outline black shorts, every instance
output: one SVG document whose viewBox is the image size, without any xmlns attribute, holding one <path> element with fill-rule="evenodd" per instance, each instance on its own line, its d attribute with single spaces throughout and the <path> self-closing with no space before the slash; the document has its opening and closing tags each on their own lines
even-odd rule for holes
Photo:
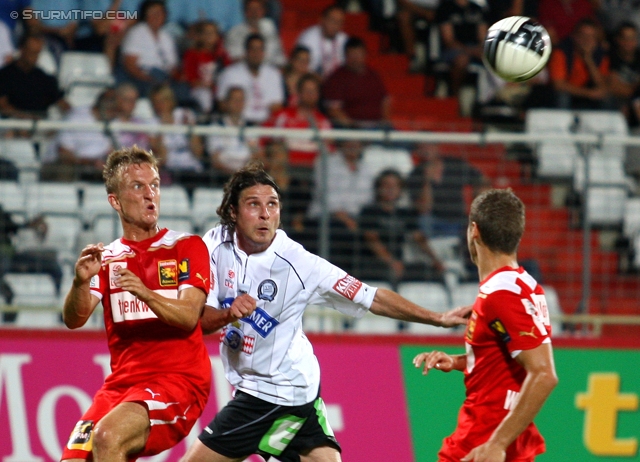
<svg viewBox="0 0 640 462">
<path fill-rule="evenodd" d="M 272 456 L 283 462 L 298 462 L 300 453 L 321 446 L 330 446 L 340 451 L 340 447 L 327 420 L 327 414 L 323 400 L 319 397 L 310 403 L 298 406 L 288 406 L 276 405 L 257 398 L 238 390 L 234 399 L 225 406 L 199 436 L 200 441 L 215 452 L 230 458 L 239 458 L 257 454 L 267 459 Z"/>
</svg>

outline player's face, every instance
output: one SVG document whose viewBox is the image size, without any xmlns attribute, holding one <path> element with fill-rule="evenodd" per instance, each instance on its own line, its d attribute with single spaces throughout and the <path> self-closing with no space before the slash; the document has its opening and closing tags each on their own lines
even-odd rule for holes
<svg viewBox="0 0 640 462">
<path fill-rule="evenodd" d="M 270 185 L 256 185 L 245 189 L 240 194 L 237 210 L 234 210 L 236 222 L 236 232 L 240 248 L 249 254 L 262 252 L 268 248 L 271 243 L 280 224 L 280 204 L 277 193 Z"/>
<path fill-rule="evenodd" d="M 134 164 L 127 167 L 122 171 L 117 194 L 109 194 L 109 201 L 122 218 L 123 226 L 130 225 L 146 230 L 152 230 L 157 226 L 160 201 L 160 181 L 158 172 L 149 164 Z"/>
</svg>

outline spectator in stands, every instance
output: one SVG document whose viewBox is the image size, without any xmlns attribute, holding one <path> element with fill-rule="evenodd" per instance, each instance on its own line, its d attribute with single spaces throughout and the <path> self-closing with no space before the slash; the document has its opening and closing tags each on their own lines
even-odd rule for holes
<svg viewBox="0 0 640 462">
<path fill-rule="evenodd" d="M 365 44 L 360 38 L 350 37 L 345 45 L 345 64 L 337 69 L 328 77 L 324 83 L 322 92 L 327 113 L 333 124 L 340 127 L 376 127 L 385 126 L 389 120 L 389 96 L 379 73 L 367 65 L 367 52 Z"/>
<path fill-rule="evenodd" d="M 286 59 L 282 47 L 277 27 L 272 19 L 265 17 L 266 13 L 265 5 L 263 0 L 244 0 L 244 13 L 245 21 L 233 27 L 225 36 L 225 43 L 230 55 L 233 60 L 239 60 L 244 58 L 245 53 L 244 46 L 246 38 L 251 34 L 261 34 L 265 41 L 265 62 L 278 67 L 284 66 Z"/>
<path fill-rule="evenodd" d="M 308 48 L 298 45 L 292 51 L 288 62 L 284 69 L 283 74 L 285 89 L 286 106 L 296 106 L 298 99 L 297 89 L 299 79 L 303 76 L 310 73 L 310 52 Z"/>
<path fill-rule="evenodd" d="M 618 101 L 617 107 L 621 108 L 628 116 L 629 112 L 628 108 L 630 99 L 640 87 L 640 50 L 638 47 L 638 30 L 635 24 L 626 20 L 620 25 L 616 31 L 610 56 L 610 89 L 613 95 Z"/>
<path fill-rule="evenodd" d="M 403 194 L 404 180 L 398 171 L 388 168 L 378 175 L 374 183 L 375 202 L 363 208 L 360 215 L 360 225 L 364 239 L 363 253 L 359 275 L 360 279 L 377 280 L 385 280 L 394 285 L 403 280 L 424 280 L 440 278 L 444 267 L 429 245 L 428 238 L 418 227 L 418 217 L 415 210 L 400 206 L 400 200 Z M 408 238 L 414 241 L 432 262 L 431 266 L 421 263 L 406 264 L 403 260 L 403 250 Z"/>
<path fill-rule="evenodd" d="M 195 134 L 166 133 L 161 135 L 166 154 L 161 165 L 167 171 L 171 174 L 174 179 L 184 182 L 185 179 L 193 180 L 197 179 L 199 173 L 204 172 L 203 164 L 204 150 L 202 139 Z M 170 86 L 165 84 L 152 89 L 150 96 L 154 111 L 159 123 L 169 125 L 194 125 L 196 121 L 196 116 L 190 109 L 178 107 L 175 96 Z"/>
<path fill-rule="evenodd" d="M 298 103 L 294 106 L 286 107 L 275 114 L 265 125 L 280 128 L 296 128 L 331 129 L 331 122 L 319 111 L 320 92 L 321 84 L 319 78 L 314 74 L 306 74 L 299 79 L 297 91 L 298 95 Z M 320 148 L 317 141 L 294 138 L 285 138 L 283 142 L 289 154 L 289 163 L 291 167 L 311 169 L 318 154 Z"/>
<path fill-rule="evenodd" d="M 357 241 L 359 229 L 358 222 L 359 214 L 363 207 L 372 202 L 373 196 L 373 183 L 375 179 L 375 172 L 363 162 L 363 146 L 360 140 L 346 140 L 339 143 L 339 148 L 337 152 L 328 156 L 326 167 L 326 194 L 322 189 L 324 171 L 320 159 L 316 159 L 314 167 L 314 181 L 313 198 L 308 211 L 308 217 L 312 220 L 305 225 L 310 228 L 316 228 L 322 211 L 322 195 L 324 195 L 325 203 L 330 216 L 330 229 L 331 237 L 330 260 L 347 271 L 353 271 L 356 256 Z"/>
<path fill-rule="evenodd" d="M 102 169 L 107 156 L 115 147 L 113 138 L 101 131 L 69 129 L 59 132 L 56 142 L 57 146 L 57 155 L 52 158 L 44 159 L 40 174 L 41 181 L 60 181 L 69 182 L 81 180 L 98 182 L 102 180 Z M 74 107 L 66 119 L 71 123 L 104 122 L 112 120 L 116 114 L 115 91 L 107 90 L 100 94 L 92 107 Z"/>
<path fill-rule="evenodd" d="M 193 29 L 195 36 L 194 47 L 187 49 L 183 57 L 183 77 L 189 84 L 191 88 L 191 95 L 198 103 L 201 110 L 205 113 L 210 113 L 213 108 L 216 78 L 224 67 L 230 64 L 231 60 L 225 48 L 217 26 L 213 21 L 203 20 L 194 24 Z"/>
<path fill-rule="evenodd" d="M 213 21 L 219 28 L 220 32 L 224 35 L 232 28 L 243 21 L 241 0 L 176 0 L 168 0 L 167 5 L 169 13 L 169 22 L 175 23 L 187 28 L 196 22 L 204 20 Z"/>
<path fill-rule="evenodd" d="M 473 63 L 480 64 L 482 59 L 483 44 L 488 27 L 483 9 L 476 3 L 469 0 L 443 0 L 437 10 L 436 17 L 442 41 L 442 60 L 450 66 L 450 84 L 449 91 L 451 95 L 457 96 L 460 89 L 467 79 L 469 64 Z"/>
<path fill-rule="evenodd" d="M 601 0 L 540 0 L 538 8 L 538 20 L 548 31 L 553 45 L 556 45 L 569 38 L 575 30 L 578 23 L 585 19 L 596 19 L 594 5 Z"/>
<path fill-rule="evenodd" d="M 55 104 L 61 111 L 66 112 L 70 107 L 63 97 L 56 78 L 47 74 L 35 65 L 44 45 L 44 38 L 40 35 L 28 35 L 23 38 L 19 48 L 20 52 L 18 58 L 0 69 L 0 114 L 8 117 L 21 118 L 41 118 L 46 117 L 48 108 Z"/>
<path fill-rule="evenodd" d="M 241 168 L 253 159 L 263 160 L 264 153 L 258 139 L 228 135 L 209 135 L 206 144 L 212 167 L 220 178 L 220 183 L 223 184 L 233 173 Z M 222 112 L 219 119 L 213 124 L 226 127 L 243 127 L 247 124 L 243 116 L 245 103 L 245 90 L 241 87 L 233 86 L 228 89 L 224 99 L 221 103 Z"/>
<path fill-rule="evenodd" d="M 47 0 L 31 0 L 29 11 L 38 11 L 39 15 L 30 14 L 25 21 L 26 29 L 32 34 L 41 34 L 45 36 L 47 44 L 50 49 L 58 59 L 63 51 L 75 48 L 75 36 L 79 23 L 77 16 L 73 14 L 73 10 L 79 10 L 81 6 L 80 0 L 58 0 L 54 2 Z"/>
<path fill-rule="evenodd" d="M 429 24 L 433 23 L 435 19 L 435 13 L 440 0 L 397 0 L 397 8 L 396 19 L 404 47 L 404 51 L 411 60 L 410 69 L 417 70 L 419 66 L 416 55 L 416 21 L 422 20 Z"/>
<path fill-rule="evenodd" d="M 585 19 L 578 23 L 571 37 L 554 48 L 549 65 L 550 79 L 556 94 L 556 104 L 558 108 L 573 109 L 604 109 L 612 106 L 607 81 L 609 74 L 609 58 L 606 52 L 600 45 L 598 25 L 593 20 Z"/>
<path fill-rule="evenodd" d="M 309 48 L 311 61 L 310 66 L 312 71 L 317 73 L 324 78 L 328 76 L 344 63 L 345 59 L 344 51 L 344 47 L 348 38 L 347 34 L 343 30 L 345 18 L 345 13 L 343 9 L 336 5 L 331 5 L 322 12 L 320 23 L 305 30 L 301 33 L 297 40 L 297 44 Z"/>
<path fill-rule="evenodd" d="M 13 290 L 3 278 L 9 272 L 20 273 L 43 273 L 51 275 L 58 294 L 59 294 L 63 273 L 56 257 L 56 252 L 46 251 L 29 251 L 17 252 L 12 243 L 12 237 L 21 229 L 32 229 L 40 240 L 44 240 L 48 229 L 47 224 L 42 216 L 38 216 L 21 225 L 16 223 L 8 212 L 4 211 L 0 203 L 0 294 L 4 297 L 6 304 L 11 305 L 14 297 Z M 2 315 L 2 321 L 6 323 L 14 322 L 17 316 L 17 312 L 5 311 Z"/>
<path fill-rule="evenodd" d="M 176 43 L 172 36 L 161 27 L 165 24 L 167 14 L 164 2 L 160 0 L 145 0 L 141 6 L 139 22 L 128 30 L 123 40 L 121 52 L 122 58 L 122 67 L 124 74 L 120 79 L 130 81 L 135 84 L 140 95 L 147 96 L 154 85 L 165 83 L 177 76 L 178 66 L 178 57 Z"/>
<path fill-rule="evenodd" d="M 593 5 L 598 19 L 608 37 L 614 37 L 619 28 L 623 22 L 631 22 L 636 28 L 640 28 L 640 0 L 599 0 Z"/>
<path fill-rule="evenodd" d="M 13 60 L 15 51 L 12 38 L 10 29 L 4 22 L 0 21 L 0 66 L 8 64 Z"/>
<path fill-rule="evenodd" d="M 244 117 L 249 124 L 260 124 L 267 120 L 271 114 L 281 109 L 284 101 L 284 93 L 282 75 L 279 70 L 268 63 L 264 62 L 265 50 L 264 38 L 258 34 L 250 34 L 245 41 L 245 59 L 229 66 L 223 70 L 218 79 L 217 94 L 218 101 L 223 100 L 231 86 L 239 86 L 243 88 L 245 93 L 245 102 Z"/>
<path fill-rule="evenodd" d="M 156 124 L 158 120 L 143 120 L 133 115 L 139 95 L 135 86 L 130 83 L 121 83 L 116 89 L 116 121 L 143 124 Z M 163 163 L 166 155 L 166 151 L 162 141 L 162 135 L 151 135 L 140 132 L 119 131 L 114 133 L 118 147 L 131 147 L 135 145 L 146 150 L 151 149 L 154 154 L 160 163 Z"/>
<path fill-rule="evenodd" d="M 467 216 L 467 208 L 464 193 L 465 187 L 471 187 L 474 197 L 485 189 L 490 187 L 490 181 L 478 170 L 462 158 L 454 157 L 441 157 L 434 146 L 427 143 L 419 143 L 413 154 L 418 163 L 410 174 L 407 180 L 407 188 L 412 205 L 419 215 L 420 228 L 424 234 L 432 238 L 446 236 L 463 237 L 468 223 Z"/>
<path fill-rule="evenodd" d="M 136 24 L 135 17 L 143 0 L 80 0 L 80 8 L 85 11 L 101 11 L 106 14 L 100 19 L 94 18 L 87 21 L 81 21 L 76 34 L 75 46 L 77 50 L 95 52 L 103 52 L 108 57 L 113 69 L 116 64 L 116 57 L 118 50 L 127 31 L 130 27 Z M 117 17 L 106 17 L 107 12 L 118 13 Z"/>
</svg>

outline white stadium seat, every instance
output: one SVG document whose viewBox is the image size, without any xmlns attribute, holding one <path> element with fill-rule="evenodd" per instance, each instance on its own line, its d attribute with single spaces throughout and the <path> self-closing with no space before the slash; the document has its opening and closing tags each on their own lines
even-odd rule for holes
<svg viewBox="0 0 640 462">
<path fill-rule="evenodd" d="M 191 209 L 188 196 L 186 191 L 182 186 L 176 185 L 172 185 L 168 186 L 162 186 L 160 190 L 161 194 L 160 209 L 160 217 L 172 217 L 191 218 Z"/>
<path fill-rule="evenodd" d="M 181 218 L 163 217 L 161 213 L 158 224 L 161 228 L 167 228 L 178 232 L 182 232 L 193 233 L 193 226 L 190 218 Z"/>
<path fill-rule="evenodd" d="M 77 184 L 71 183 L 41 182 L 30 184 L 26 189 L 27 198 L 27 207 L 30 215 L 47 214 L 47 215 L 56 214 L 79 215 L 79 188 Z"/>
<path fill-rule="evenodd" d="M 211 188 L 199 187 L 194 189 L 193 194 L 193 201 L 192 212 L 193 222 L 199 229 L 202 234 L 211 227 L 206 228 L 203 226 L 207 223 L 219 221 L 219 218 L 216 212 L 217 209 L 221 204 L 224 192 L 222 188 Z"/>
<path fill-rule="evenodd" d="M 354 320 L 353 329 L 356 332 L 364 334 L 395 334 L 399 333 L 399 321 L 391 318 L 375 315 L 369 312 L 362 317 L 362 318 Z M 365 281 L 365 283 L 371 286 L 391 290 L 392 288 L 389 283 L 382 281 Z"/>
<path fill-rule="evenodd" d="M 114 81 L 110 64 L 108 58 L 102 53 L 92 53 L 67 51 L 61 55 L 58 79 L 61 87 L 67 89 L 78 83 L 88 83 L 103 86 L 113 85 Z"/>
<path fill-rule="evenodd" d="M 479 292 L 479 283 L 463 283 L 457 286 L 455 290 L 451 293 L 452 299 L 452 307 L 465 306 L 472 305 L 475 301 Z"/>
<path fill-rule="evenodd" d="M 635 198 L 627 198 L 625 205 L 623 221 L 623 229 L 624 235 L 628 237 L 632 237 L 640 231 L 640 196 Z"/>
<path fill-rule="evenodd" d="M 625 188 L 619 187 L 590 187 L 587 194 L 589 221 L 596 226 L 616 226 L 621 224 L 623 220 L 627 193 Z"/>
<path fill-rule="evenodd" d="M 558 320 L 554 320 L 553 317 L 563 314 L 560 304 L 559 298 L 556 290 L 551 286 L 543 285 L 545 293 L 545 298 L 547 302 L 547 306 L 549 314 L 551 318 L 552 335 L 558 335 L 561 331 L 561 327 L 562 323 Z"/>
<path fill-rule="evenodd" d="M 443 284 L 432 282 L 404 282 L 399 284 L 398 291 L 400 295 L 418 305 L 426 308 L 432 311 L 439 312 L 447 311 L 450 307 L 449 296 Z M 417 323 L 408 323 L 408 332 L 414 334 L 446 334 L 447 332 L 442 328 L 430 325 Z"/>
<path fill-rule="evenodd" d="M 0 181 L 0 202 L 5 212 L 26 214 L 26 197 L 21 186 L 18 182 L 10 181 Z"/>
<path fill-rule="evenodd" d="M 575 168 L 575 161 L 578 156 L 577 146 L 571 142 L 555 140 L 544 140 L 545 135 L 564 134 L 570 134 L 575 121 L 575 112 L 567 110 L 545 109 L 532 109 L 527 111 L 525 124 L 527 133 L 539 135 L 540 141 L 536 147 L 536 154 L 538 161 L 538 174 L 541 176 L 559 178 L 572 178 Z"/>
<path fill-rule="evenodd" d="M 92 184 L 86 184 L 81 187 L 82 205 L 81 210 L 85 221 L 90 222 L 99 216 L 105 216 L 109 217 L 116 212 L 109 203 L 107 197 L 107 193 L 104 185 Z"/>
<path fill-rule="evenodd" d="M 54 282 L 50 275 L 37 273 L 36 274 L 10 273 L 5 274 L 5 280 L 12 289 L 14 293 L 13 305 L 18 307 L 22 306 L 29 307 L 48 307 L 57 306 L 58 302 Z"/>
<path fill-rule="evenodd" d="M 404 149 L 388 148 L 377 145 L 372 145 L 364 149 L 363 156 L 363 163 L 369 166 L 376 176 L 382 171 L 386 169 L 392 168 L 399 171 L 405 177 L 409 175 L 413 168 L 413 163 L 410 152 Z"/>
</svg>

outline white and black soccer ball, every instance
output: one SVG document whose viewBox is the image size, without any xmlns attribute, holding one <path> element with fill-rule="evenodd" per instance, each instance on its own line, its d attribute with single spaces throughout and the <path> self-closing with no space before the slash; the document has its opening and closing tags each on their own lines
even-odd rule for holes
<svg viewBox="0 0 640 462">
<path fill-rule="evenodd" d="M 486 67 L 499 77 L 507 81 L 520 82 L 530 79 L 540 72 L 548 62 L 551 52 L 551 42 L 547 30 L 540 24 L 530 18 L 522 16 L 513 16 L 498 21 L 489 28 L 484 42 L 483 59 Z"/>
</svg>

